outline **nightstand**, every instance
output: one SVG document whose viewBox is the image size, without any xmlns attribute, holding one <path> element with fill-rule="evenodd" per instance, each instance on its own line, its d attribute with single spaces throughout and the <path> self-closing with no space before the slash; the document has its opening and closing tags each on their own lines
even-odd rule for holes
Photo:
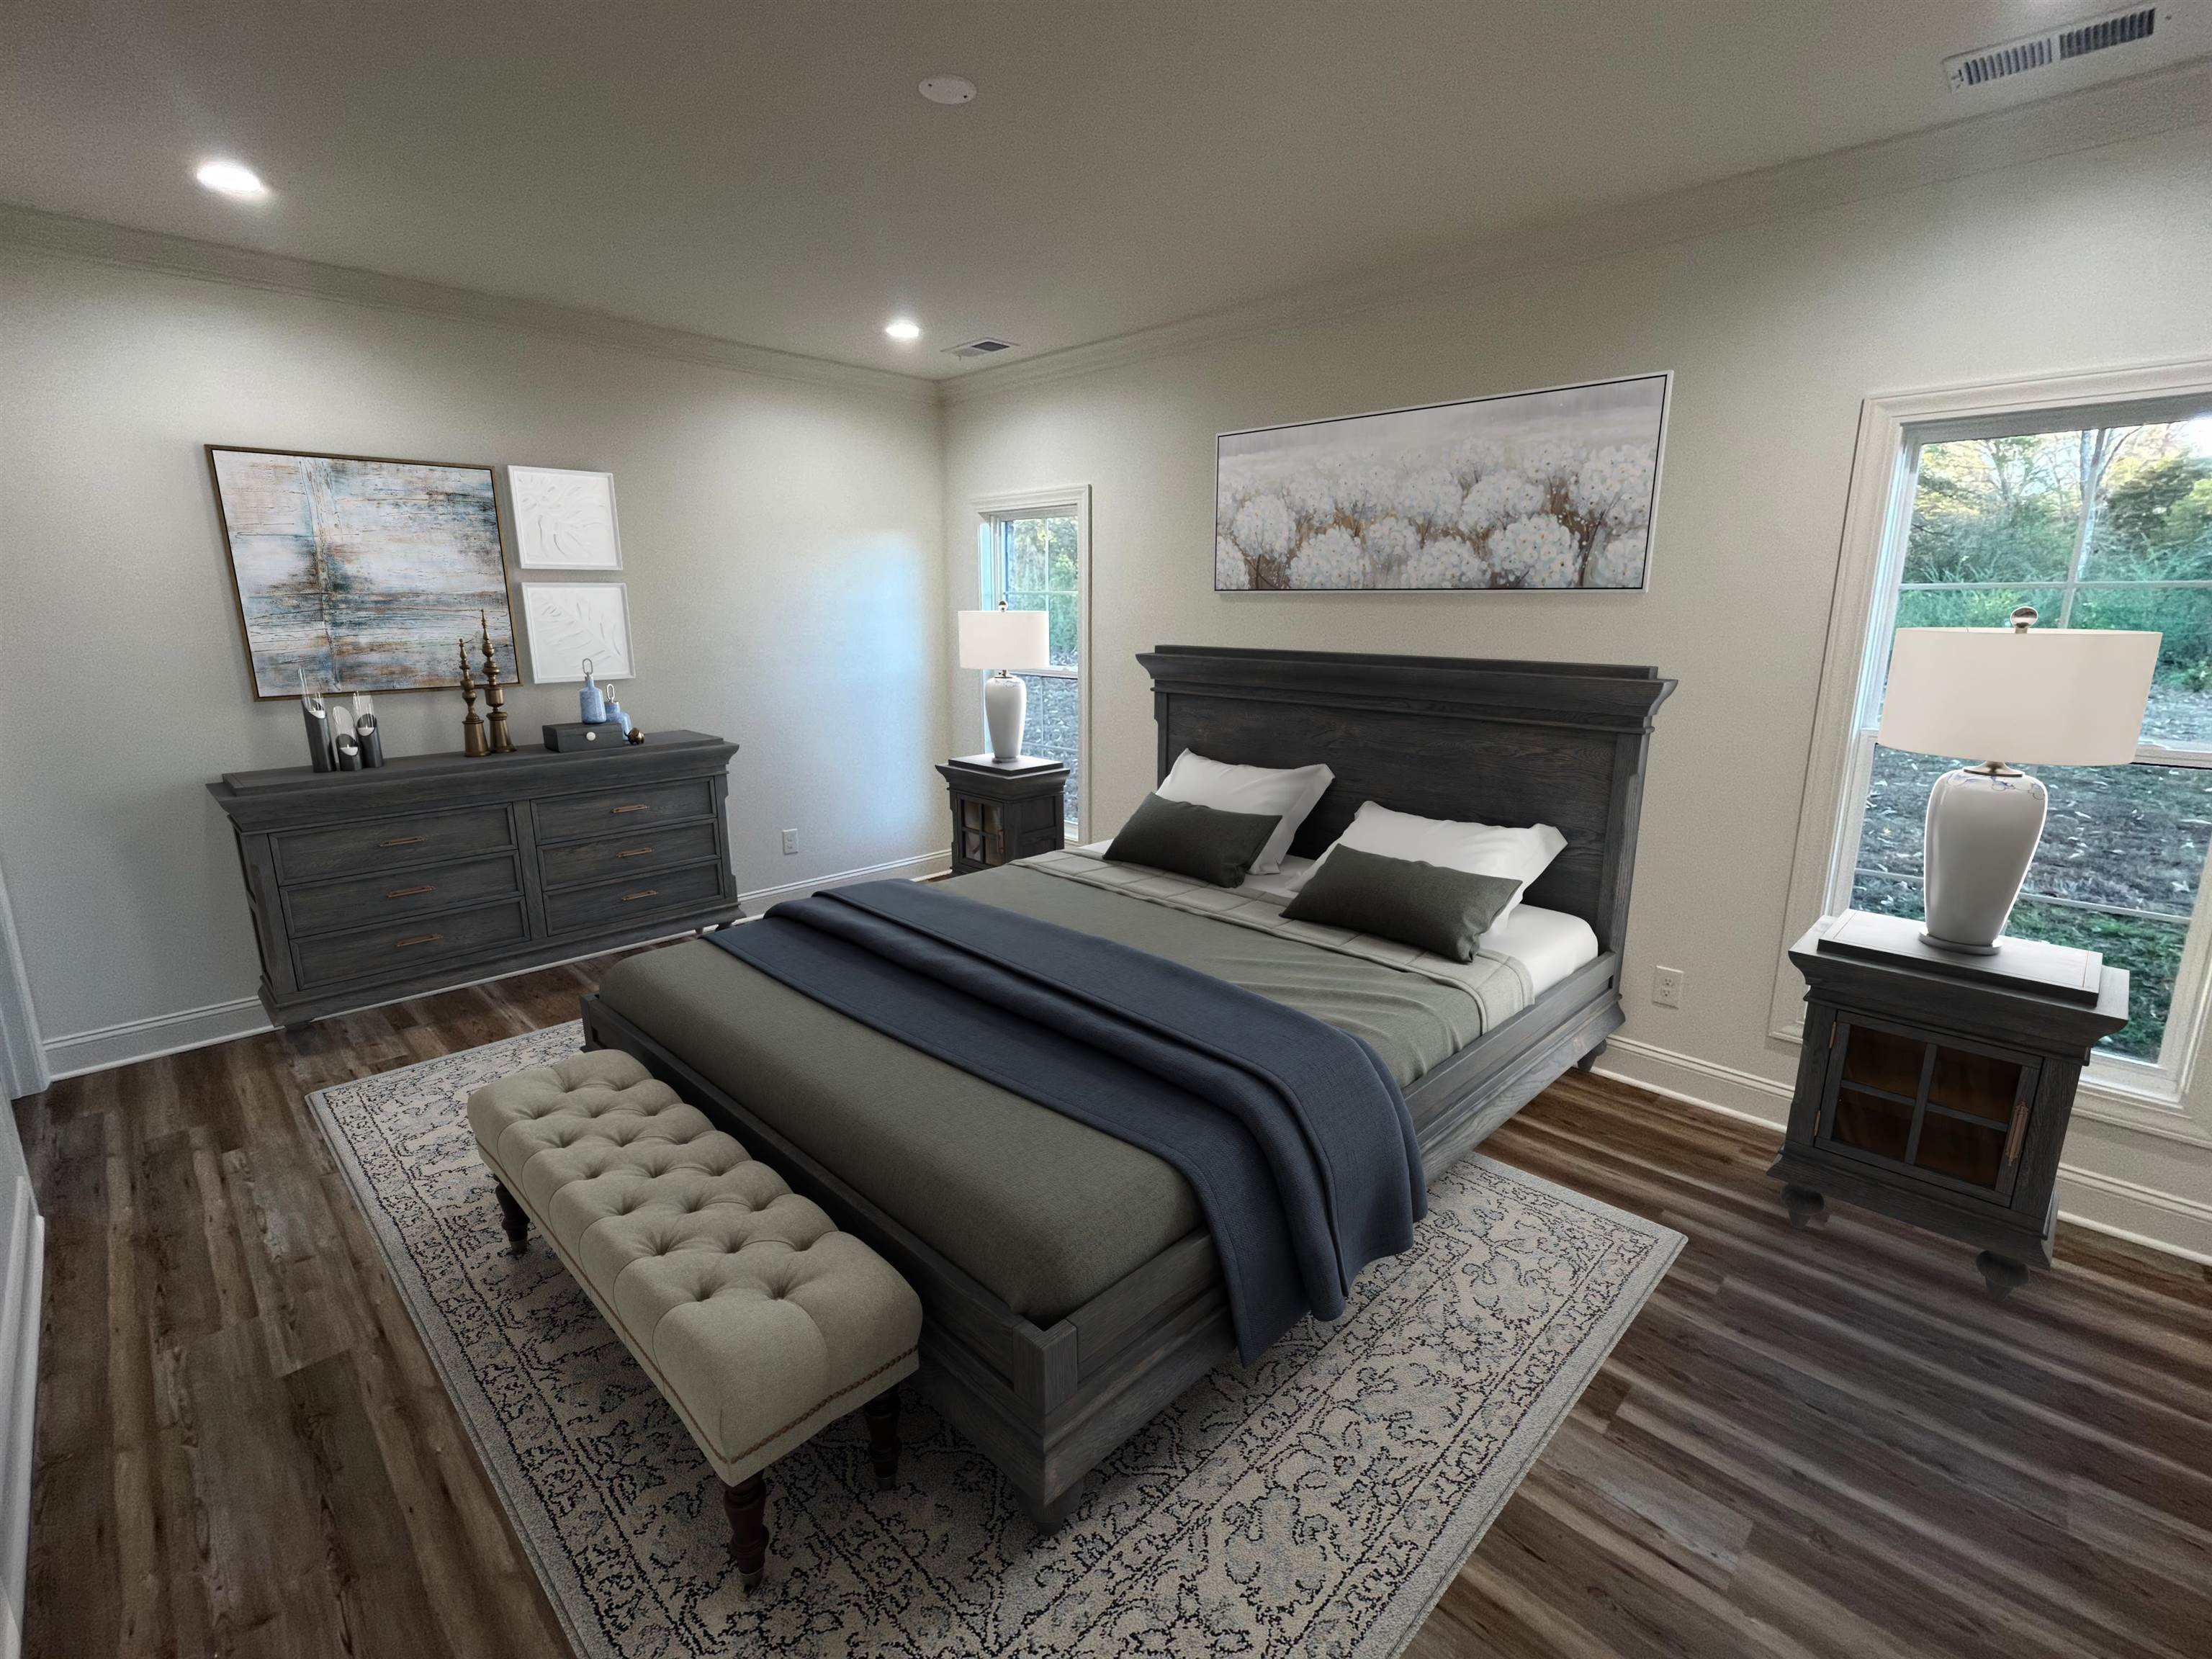
<svg viewBox="0 0 2212 1659">
<path fill-rule="evenodd" d="M 2081 1074 L 2097 1042 L 2127 1024 L 2129 976 L 2091 953 L 2007 937 L 1991 956 L 1960 956 L 1923 945 L 1918 921 L 1852 911 L 1815 925 L 1790 951 L 1808 985 L 1802 1054 L 1784 1151 L 1769 1172 L 1782 1180 L 1792 1221 L 1802 1225 L 1823 1212 L 1825 1198 L 1840 1199 L 1981 1247 L 1978 1263 L 1992 1293 L 2001 1297 L 2025 1279 L 2027 1265 L 2051 1265 L 2057 1166 Z"/>
<path fill-rule="evenodd" d="M 981 755 L 955 758 L 937 769 L 947 782 L 952 817 L 951 870 L 957 876 L 1064 847 L 1064 791 L 1069 771 L 1063 764 L 1046 758 L 1024 756 L 1004 763 Z"/>
</svg>

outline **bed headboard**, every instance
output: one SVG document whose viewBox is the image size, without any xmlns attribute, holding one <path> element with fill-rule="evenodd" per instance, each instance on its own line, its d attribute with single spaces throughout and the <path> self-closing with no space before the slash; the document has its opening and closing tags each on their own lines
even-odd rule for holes
<svg viewBox="0 0 2212 1659">
<path fill-rule="evenodd" d="M 1645 757 L 1655 710 L 1675 686 L 1651 667 L 1161 645 L 1139 659 L 1153 679 L 1159 777 L 1186 747 L 1221 762 L 1279 768 L 1326 762 L 1335 781 L 1302 826 L 1291 851 L 1313 857 L 1340 835 L 1364 800 L 1422 816 L 1516 826 L 1548 822 L 1566 836 L 1567 847 L 1527 894 L 1530 902 L 1583 916 L 1607 951 L 1620 949 L 1630 896 Z"/>
</svg>

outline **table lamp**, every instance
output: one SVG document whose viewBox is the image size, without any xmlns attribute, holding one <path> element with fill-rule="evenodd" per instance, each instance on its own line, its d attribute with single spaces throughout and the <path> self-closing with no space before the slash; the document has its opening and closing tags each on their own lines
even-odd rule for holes
<svg viewBox="0 0 2212 1659">
<path fill-rule="evenodd" d="M 992 671 L 983 687 L 987 724 L 994 760 L 1010 762 L 1019 756 L 1025 715 L 1026 687 L 1011 671 L 1034 671 L 1049 666 L 1048 612 L 1038 611 L 1009 611 L 1002 602 L 996 611 L 963 611 L 958 613 L 959 665 L 963 669 Z"/>
<path fill-rule="evenodd" d="M 1924 835 L 1924 942 L 1932 947 L 1968 954 L 1993 954 L 2040 838 L 2048 800 L 2043 784 L 2015 769 L 2016 763 L 2057 766 L 2116 765 L 2133 761 L 2161 636 L 2158 633 L 2091 629 L 2032 629 L 2038 613 L 2025 605 L 2014 612 L 2010 629 L 1902 629 L 1895 634 L 1877 742 L 1890 748 L 1945 757 L 1986 757 L 1980 763 L 1944 774 L 1929 792 Z"/>
</svg>

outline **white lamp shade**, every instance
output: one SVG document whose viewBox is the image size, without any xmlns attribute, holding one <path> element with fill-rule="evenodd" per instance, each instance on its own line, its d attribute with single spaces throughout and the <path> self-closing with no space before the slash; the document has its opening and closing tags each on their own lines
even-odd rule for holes
<svg viewBox="0 0 2212 1659">
<path fill-rule="evenodd" d="M 1024 671 L 1049 667 L 1048 615 L 1042 611 L 958 611 L 959 664 L 963 669 Z"/>
<path fill-rule="evenodd" d="M 1902 629 L 1895 634 L 1877 742 L 1890 748 L 1978 762 L 2061 766 L 2122 764 L 2134 758 L 2161 635 L 2154 632 L 2001 628 Z"/>
</svg>

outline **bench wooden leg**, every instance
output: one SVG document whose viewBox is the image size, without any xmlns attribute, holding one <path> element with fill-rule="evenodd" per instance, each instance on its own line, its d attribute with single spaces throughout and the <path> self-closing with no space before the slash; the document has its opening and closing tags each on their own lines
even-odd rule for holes
<svg viewBox="0 0 2212 1659">
<path fill-rule="evenodd" d="M 503 1229 L 514 1254 L 520 1255 L 526 1246 L 528 1218 L 526 1212 L 503 1183 L 495 1181 L 495 1185 Z"/>
<path fill-rule="evenodd" d="M 765 1519 L 766 1489 L 763 1474 L 757 1473 L 740 1483 L 724 1486 L 724 1503 L 731 1527 L 731 1554 L 744 1588 L 749 1590 L 758 1586 L 763 1578 L 767 1542 Z"/>
<path fill-rule="evenodd" d="M 896 1483 L 900 1449 L 898 1430 L 900 1403 L 898 1386 L 895 1385 L 866 1403 L 862 1408 L 869 1434 L 871 1459 L 878 1491 L 890 1491 Z"/>
</svg>

